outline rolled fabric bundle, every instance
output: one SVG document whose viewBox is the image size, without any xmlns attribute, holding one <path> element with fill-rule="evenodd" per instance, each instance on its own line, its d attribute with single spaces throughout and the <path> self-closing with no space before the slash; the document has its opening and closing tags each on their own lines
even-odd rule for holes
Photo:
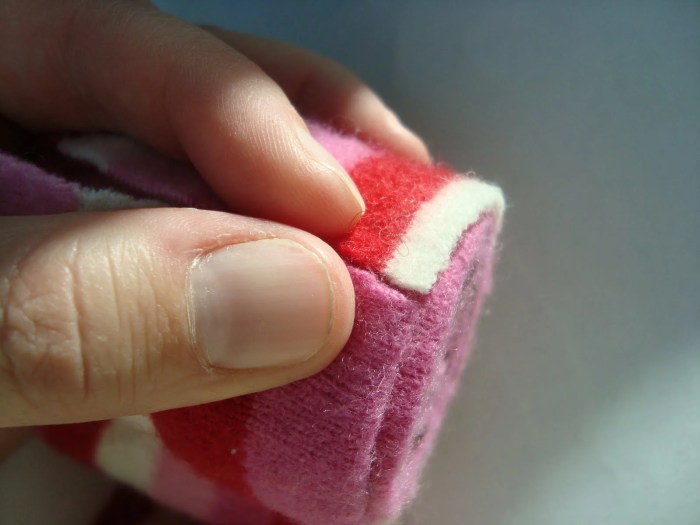
<svg viewBox="0 0 700 525">
<path fill-rule="evenodd" d="M 490 291 L 492 262 L 504 204 L 501 190 L 470 175 L 457 175 L 446 165 L 427 165 L 399 157 L 355 137 L 342 135 L 317 123 L 309 123 L 313 135 L 349 172 L 367 203 L 367 213 L 344 239 L 329 240 L 347 264 L 356 291 L 356 320 L 349 341 L 335 361 L 315 376 L 275 389 L 215 403 L 105 421 L 46 427 L 43 435 L 52 446 L 205 523 L 248 525 L 373 525 L 393 522 L 417 492 L 420 471 L 430 452 L 467 357 L 483 298 Z M 37 165 L 0 155 L 0 213 L 52 213 L 159 206 L 189 206 L 225 210 L 225 206 L 191 169 L 120 136 L 102 134 L 53 137 L 43 142 Z"/>
</svg>

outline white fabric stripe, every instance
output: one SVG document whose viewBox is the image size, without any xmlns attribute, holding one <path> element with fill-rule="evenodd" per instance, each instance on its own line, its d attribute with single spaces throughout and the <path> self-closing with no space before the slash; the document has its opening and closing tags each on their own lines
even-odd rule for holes
<svg viewBox="0 0 700 525">
<path fill-rule="evenodd" d="M 127 209 L 163 207 L 167 205 L 160 201 L 153 199 L 140 199 L 109 189 L 80 188 L 78 195 L 80 210 L 85 211 L 101 211 Z"/>
<path fill-rule="evenodd" d="M 119 161 L 149 151 L 146 147 L 126 137 L 108 134 L 95 134 L 76 137 L 70 137 L 60 140 L 57 145 L 57 150 L 69 157 L 87 162 L 102 172 L 107 173 L 115 160 Z"/>
<path fill-rule="evenodd" d="M 101 436 L 95 456 L 95 462 L 103 470 L 118 479 L 146 492 L 151 488 L 152 478 L 162 447 L 161 441 L 157 436 L 155 428 L 149 416 L 127 416 L 112 420 Z"/>
<path fill-rule="evenodd" d="M 474 178 L 460 178 L 444 186 L 431 200 L 424 203 L 418 210 L 396 249 L 386 265 L 383 272 L 393 284 L 423 293 L 427 293 L 435 283 L 440 272 L 448 266 L 451 254 L 464 231 L 477 221 L 484 212 L 491 212 L 496 215 L 499 225 L 505 204 L 503 194 L 499 188 Z"/>
</svg>

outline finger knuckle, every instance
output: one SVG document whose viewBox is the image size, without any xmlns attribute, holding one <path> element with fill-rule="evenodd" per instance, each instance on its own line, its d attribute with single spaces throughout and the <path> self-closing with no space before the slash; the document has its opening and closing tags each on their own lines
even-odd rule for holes
<svg viewBox="0 0 700 525">
<path fill-rule="evenodd" d="M 179 301 L 181 286 L 180 277 L 163 272 L 158 260 L 145 246 L 149 244 L 148 238 L 121 238 L 118 234 L 108 239 L 95 235 L 88 224 L 70 241 L 66 235 L 53 237 L 15 264 L 10 272 L 2 271 L 0 285 L 0 388 L 9 385 L 15 399 L 22 399 L 21 406 L 40 409 L 44 415 L 48 403 L 59 412 L 61 418 L 85 418 L 88 413 L 100 418 L 106 408 L 124 413 L 138 409 L 164 381 L 163 376 L 174 377 L 178 372 L 178 364 L 189 350 L 183 302 Z"/>
<path fill-rule="evenodd" d="M 0 370 L 8 377 L 17 394 L 31 405 L 36 405 L 41 400 L 61 401 L 64 396 L 72 397 L 85 394 L 88 378 L 81 341 L 81 319 L 75 303 L 75 276 L 70 262 L 46 260 L 44 254 L 33 254 L 14 266 L 12 274 L 6 282 L 2 296 L 2 323 L 0 327 Z"/>
</svg>

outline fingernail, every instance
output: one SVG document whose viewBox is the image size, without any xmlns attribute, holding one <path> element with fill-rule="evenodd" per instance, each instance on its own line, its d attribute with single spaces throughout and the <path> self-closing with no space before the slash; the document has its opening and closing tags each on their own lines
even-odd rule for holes
<svg viewBox="0 0 700 525">
<path fill-rule="evenodd" d="M 359 212 L 363 215 L 366 210 L 366 205 L 356 185 L 349 175 L 336 159 L 311 136 L 309 132 L 302 129 L 297 131 L 297 136 L 303 148 L 310 157 L 335 173 L 345 185 L 357 203 L 359 208 Z"/>
<path fill-rule="evenodd" d="M 228 368 L 253 368 L 287 365 L 304 361 L 316 353 L 324 344 L 332 328 L 334 295 L 329 273 L 319 257 L 297 242 L 281 239 L 265 239 L 227 246 L 198 259 L 193 265 L 189 274 L 188 309 L 191 332 L 206 361 L 213 366 Z"/>
</svg>

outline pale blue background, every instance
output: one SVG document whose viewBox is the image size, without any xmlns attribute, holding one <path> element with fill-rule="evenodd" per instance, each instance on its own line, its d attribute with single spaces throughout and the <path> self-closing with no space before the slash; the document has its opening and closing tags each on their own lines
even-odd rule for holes
<svg viewBox="0 0 700 525">
<path fill-rule="evenodd" d="M 457 2 L 185 1 L 159 2 L 178 15 L 297 42 L 330 55 L 356 70 L 430 143 L 436 155 L 463 169 L 471 168 L 503 185 L 509 201 L 496 289 L 480 331 L 477 351 L 425 481 L 425 490 L 405 521 L 409 524 L 474 525 L 699 525 L 700 521 L 700 2 L 579 2 Z"/>
</svg>

